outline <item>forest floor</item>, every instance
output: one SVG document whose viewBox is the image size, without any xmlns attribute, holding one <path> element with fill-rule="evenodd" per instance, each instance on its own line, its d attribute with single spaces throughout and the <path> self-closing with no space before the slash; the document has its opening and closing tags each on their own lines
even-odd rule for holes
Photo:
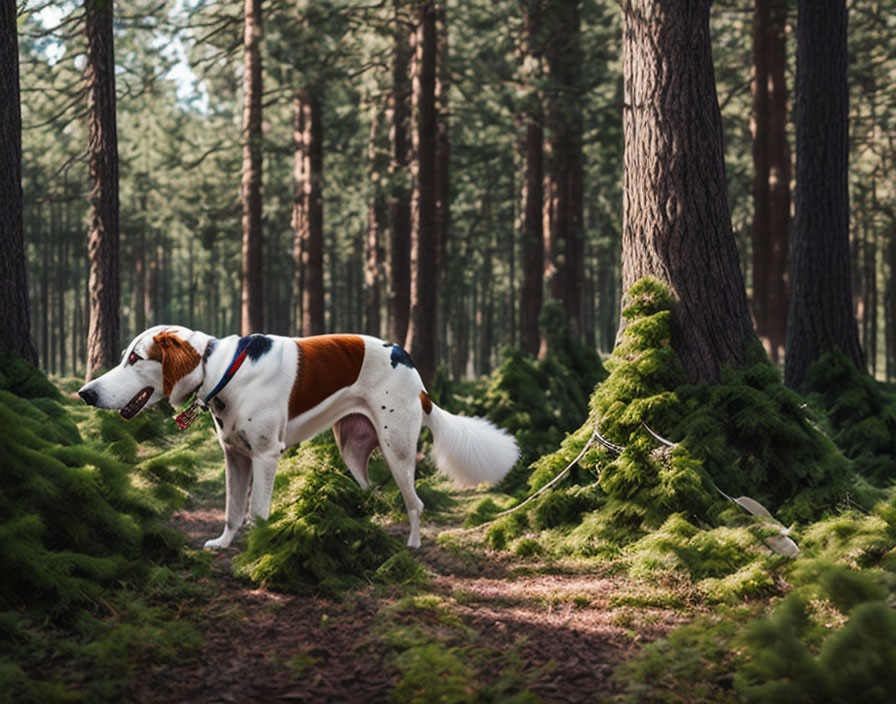
<svg viewBox="0 0 896 704">
<path fill-rule="evenodd" d="M 131 685 L 134 702 L 210 702 L 279 701 L 311 702 L 444 701 L 584 702 L 607 701 L 620 691 L 613 669 L 646 644 L 691 618 L 702 607 L 663 586 L 635 582 L 591 562 L 545 563 L 488 551 L 475 533 L 451 525 L 452 518 L 441 516 L 439 525 L 429 524 L 424 531 L 422 548 L 412 553 L 430 574 L 424 586 L 404 587 L 363 586 L 338 600 L 282 594 L 258 587 L 233 575 L 230 564 L 239 546 L 214 554 L 208 573 L 198 578 L 202 595 L 177 609 L 201 630 L 205 647 L 173 665 L 139 667 Z M 174 524 L 195 548 L 219 532 L 223 519 L 223 496 L 208 494 L 174 516 Z M 387 527 L 397 537 L 405 535 L 406 523 Z"/>
</svg>

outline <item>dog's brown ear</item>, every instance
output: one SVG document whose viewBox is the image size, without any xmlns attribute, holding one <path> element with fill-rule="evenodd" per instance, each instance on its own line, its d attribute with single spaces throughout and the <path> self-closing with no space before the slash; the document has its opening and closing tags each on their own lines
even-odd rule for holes
<svg viewBox="0 0 896 704">
<path fill-rule="evenodd" d="M 147 358 L 160 361 L 162 365 L 163 385 L 163 392 L 166 396 L 170 396 L 172 389 L 177 382 L 191 372 L 199 365 L 201 358 L 199 354 L 191 344 L 183 340 L 174 333 L 162 332 L 153 337 L 153 344 L 147 352 Z"/>
</svg>

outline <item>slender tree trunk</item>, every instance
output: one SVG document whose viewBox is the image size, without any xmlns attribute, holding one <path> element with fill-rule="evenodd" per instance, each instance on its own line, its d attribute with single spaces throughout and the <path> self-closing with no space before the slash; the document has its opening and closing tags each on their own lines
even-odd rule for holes
<svg viewBox="0 0 896 704">
<path fill-rule="evenodd" d="M 262 178 L 263 144 L 262 121 L 262 73 L 261 44 L 263 37 L 262 0 L 244 0 L 244 92 L 243 117 L 243 157 L 241 195 L 242 205 L 242 296 L 241 331 L 243 335 L 265 331 L 264 310 L 263 236 L 262 225 Z"/>
<path fill-rule="evenodd" d="M 293 291 L 294 330 L 300 333 L 303 329 L 304 323 L 303 319 L 304 283 L 303 250 L 306 237 L 307 217 L 305 197 L 306 165 L 304 140 L 305 134 L 305 112 L 303 106 L 303 95 L 300 90 L 294 98 L 293 146 L 294 153 L 293 168 L 293 201 L 292 216 L 293 238 L 293 262 L 294 268 Z"/>
<path fill-rule="evenodd" d="M 449 72 L 448 66 L 449 40 L 445 0 L 436 4 L 436 73 L 435 96 L 437 128 L 435 164 L 435 220 L 437 232 L 436 273 L 443 292 L 451 285 L 447 256 L 451 225 L 450 138 Z M 448 332 L 450 296 L 438 296 L 436 362 L 449 359 Z"/>
<path fill-rule="evenodd" d="M 547 144 L 545 166 L 547 178 L 546 197 L 549 201 L 549 247 L 546 253 L 552 262 L 548 287 L 551 296 L 561 301 L 568 319 L 571 333 L 580 337 L 583 329 L 584 245 L 582 134 L 583 129 L 581 76 L 582 54 L 580 44 L 580 0 L 547 0 L 542 17 L 547 35 L 544 51 L 547 71 L 545 119 Z"/>
<path fill-rule="evenodd" d="M 624 49 L 625 98 L 623 120 L 625 135 L 623 225 L 623 291 L 644 276 L 652 276 L 667 284 L 677 299 L 672 342 L 691 380 L 718 380 L 721 365 L 743 363 L 748 342 L 755 340 L 731 225 L 724 168 L 721 125 L 710 47 L 709 20 L 710 0 L 631 0 L 625 4 Z"/>
<path fill-rule="evenodd" d="M 436 219 L 436 167 L 437 121 L 435 98 L 436 50 L 436 11 L 433 3 L 425 2 L 419 6 L 418 17 L 419 23 L 415 37 L 415 65 L 413 98 L 414 124 L 413 135 L 415 158 L 412 168 L 414 179 L 411 226 L 411 312 L 405 345 L 425 383 L 431 381 L 436 368 L 437 296 L 437 265 L 438 233 Z"/>
<path fill-rule="evenodd" d="M 752 307 L 758 335 L 774 363 L 783 359 L 786 338 L 788 298 L 787 277 L 787 264 L 790 233 L 790 151 L 787 136 L 786 44 L 787 0 L 756 0 L 753 28 L 753 150 L 754 172 L 753 197 L 754 212 L 752 277 L 753 287 Z"/>
<path fill-rule="evenodd" d="M 522 281 L 520 303 L 520 323 L 521 345 L 523 352 L 533 355 L 539 354 L 540 336 L 538 321 L 543 301 L 544 257 L 545 253 L 543 219 L 544 195 L 544 118 L 541 102 L 542 97 L 538 85 L 541 81 L 541 51 L 540 22 L 541 0 L 523 0 L 522 5 L 525 24 L 525 44 L 522 53 L 523 78 L 529 91 L 520 115 L 525 131 L 522 147 L 524 167 L 521 240 L 522 244 Z"/>
<path fill-rule="evenodd" d="M 385 173 L 388 168 L 388 160 L 380 144 L 381 111 L 379 106 L 375 106 L 372 114 L 368 146 L 368 160 L 371 172 L 370 184 L 371 192 L 368 205 L 368 225 L 365 246 L 364 289 L 364 328 L 367 333 L 374 336 L 381 336 L 381 293 L 383 278 L 383 255 L 382 236 L 387 215 L 387 204 L 383 187 Z"/>
<path fill-rule="evenodd" d="M 409 322 L 410 306 L 410 227 L 411 219 L 409 180 L 409 137 L 411 92 L 410 67 L 412 52 L 409 41 L 412 32 L 406 20 L 403 0 L 395 0 L 395 11 L 394 45 L 392 57 L 392 82 L 391 104 L 392 120 L 390 138 L 392 154 L 389 175 L 391 194 L 389 206 L 390 218 L 389 269 L 389 335 L 392 340 L 404 342 Z"/>
<path fill-rule="evenodd" d="M 798 389 L 803 386 L 810 366 L 827 350 L 837 346 L 863 371 L 865 366 L 852 305 L 850 276 L 848 166 L 847 10 L 845 0 L 800 0 L 797 36 L 797 76 L 796 99 L 797 192 L 791 266 L 791 297 L 789 310 L 785 380 L 789 387 Z"/>
<path fill-rule="evenodd" d="M 298 91 L 296 109 L 302 113 L 297 123 L 302 127 L 301 156 L 303 163 L 301 168 L 302 206 L 296 210 L 296 235 L 300 242 L 302 286 L 302 335 L 307 336 L 323 334 L 326 330 L 325 317 L 323 219 L 323 126 L 321 101 L 318 92 L 314 91 Z"/>
<path fill-rule="evenodd" d="M 0 299 L 0 345 L 13 355 L 20 356 L 33 363 L 37 361 L 31 338 L 26 262 L 23 235 L 23 196 L 21 182 L 22 162 L 16 0 L 0 0 L 0 66 L 4 67 L 0 74 L 0 290 L 4 291 Z"/>
<path fill-rule="evenodd" d="M 891 222 L 887 241 L 886 252 L 888 276 L 886 280 L 884 296 L 886 363 L 886 377 L 889 382 L 896 376 L 896 223 Z"/>
<path fill-rule="evenodd" d="M 112 366 L 119 361 L 119 320 L 120 298 L 119 263 L 119 224 L 118 167 L 114 54 L 113 41 L 113 0 L 86 0 L 87 59 L 85 72 L 89 102 L 89 168 L 92 187 L 89 197 L 90 209 L 88 238 L 90 314 L 87 360 L 87 379 L 91 378 L 101 368 Z"/>
</svg>

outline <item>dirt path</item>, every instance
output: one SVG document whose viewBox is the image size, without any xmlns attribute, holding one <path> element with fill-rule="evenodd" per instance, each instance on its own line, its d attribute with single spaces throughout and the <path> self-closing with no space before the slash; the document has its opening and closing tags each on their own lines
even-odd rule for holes
<svg viewBox="0 0 896 704">
<path fill-rule="evenodd" d="M 384 618 L 410 627 L 425 617 L 412 611 L 393 616 L 400 596 L 364 587 L 339 602 L 280 594 L 257 588 L 232 576 L 229 565 L 236 548 L 217 554 L 209 580 L 219 593 L 200 609 L 205 650 L 177 666 L 143 671 L 134 683 L 134 700 L 141 702 L 386 702 L 400 677 L 389 648 L 382 642 Z M 433 576 L 427 593 L 464 633 L 471 649 L 487 655 L 476 660 L 476 683 L 498 682 L 505 675 L 506 653 L 513 653 L 515 667 L 525 680 L 524 688 L 548 702 L 592 702 L 615 693 L 611 675 L 616 665 L 647 641 L 655 639 L 685 619 L 682 613 L 667 609 L 619 606 L 625 597 L 647 588 L 610 575 L 559 568 L 546 573 L 543 565 L 521 565 L 498 556 L 459 552 L 436 543 L 437 532 L 431 528 L 424 537 L 424 547 L 415 554 Z M 224 516 L 218 509 L 200 508 L 176 515 L 175 523 L 196 547 L 219 530 Z"/>
</svg>

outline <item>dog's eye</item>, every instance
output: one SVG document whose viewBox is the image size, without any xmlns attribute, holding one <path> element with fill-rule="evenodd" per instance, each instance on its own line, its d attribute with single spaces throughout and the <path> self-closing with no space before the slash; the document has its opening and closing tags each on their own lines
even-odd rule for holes
<svg viewBox="0 0 896 704">
<path fill-rule="evenodd" d="M 142 357 L 134 352 L 132 352 L 129 356 L 128 360 L 128 364 L 131 365 L 135 364 L 138 361 L 143 359 Z"/>
</svg>

